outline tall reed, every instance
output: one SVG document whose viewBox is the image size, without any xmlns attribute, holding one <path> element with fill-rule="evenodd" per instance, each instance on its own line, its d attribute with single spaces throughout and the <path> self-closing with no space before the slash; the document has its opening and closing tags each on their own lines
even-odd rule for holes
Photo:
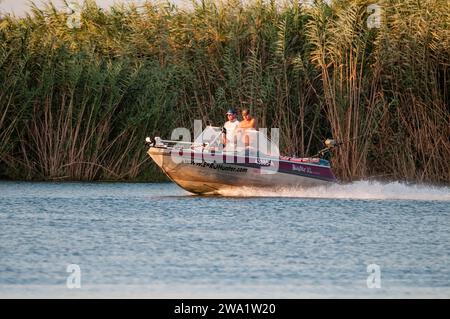
<svg viewBox="0 0 450 319">
<path fill-rule="evenodd" d="M 147 157 L 143 145 L 143 137 L 154 135 L 169 136 L 172 129 L 179 126 L 192 127 L 193 119 L 202 119 L 203 124 L 221 125 L 225 119 L 223 114 L 228 107 L 247 108 L 256 116 L 261 127 L 280 127 L 282 153 L 307 157 L 321 149 L 324 138 L 333 137 L 344 143 L 332 156 L 333 165 L 342 181 L 374 176 L 395 179 L 448 183 L 450 179 L 450 117 L 449 113 L 450 11 L 446 0 L 394 0 L 381 2 L 381 25 L 376 29 L 367 26 L 369 0 L 316 1 L 310 6 L 298 1 L 289 1 L 282 5 L 260 0 L 242 2 L 237 0 L 220 1 L 204 0 L 192 2 L 192 9 L 180 8 L 172 4 L 117 5 L 110 10 L 100 10 L 92 0 L 83 7 L 80 27 L 71 29 L 67 24 L 69 14 L 49 3 L 44 10 L 33 6 L 29 15 L 23 18 L 0 16 L 0 175 L 4 177 L 32 179 L 150 179 L 159 177 L 147 173 L 157 171 Z"/>
</svg>

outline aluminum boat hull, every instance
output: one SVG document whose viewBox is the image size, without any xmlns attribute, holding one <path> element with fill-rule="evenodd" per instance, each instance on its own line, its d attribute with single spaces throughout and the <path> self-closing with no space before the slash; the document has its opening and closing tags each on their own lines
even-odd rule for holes
<svg viewBox="0 0 450 319">
<path fill-rule="evenodd" d="M 221 153 L 216 154 L 207 152 L 188 150 L 179 151 L 171 148 L 149 147 L 148 154 L 171 180 L 187 191 L 197 194 L 220 194 L 220 189 L 225 189 L 245 186 L 263 188 L 304 187 L 310 187 L 326 185 L 337 181 L 329 165 L 321 165 L 318 158 L 316 163 L 307 162 L 302 159 L 294 159 L 266 157 L 243 156 Z"/>
</svg>

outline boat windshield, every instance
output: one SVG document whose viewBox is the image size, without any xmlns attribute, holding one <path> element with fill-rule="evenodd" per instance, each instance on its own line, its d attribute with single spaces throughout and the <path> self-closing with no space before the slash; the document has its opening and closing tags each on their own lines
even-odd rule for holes
<svg viewBox="0 0 450 319">
<path fill-rule="evenodd" d="M 195 139 L 194 144 L 196 147 L 203 147 L 208 150 L 222 151 L 248 155 L 253 156 L 258 156 L 262 155 L 279 157 L 279 147 L 267 137 L 264 130 L 260 130 L 248 129 L 244 131 L 236 133 L 235 143 L 229 143 L 224 147 L 222 143 L 223 142 L 222 135 L 222 129 L 218 127 L 207 126 L 203 132 Z"/>
<path fill-rule="evenodd" d="M 201 145 L 205 144 L 207 148 L 217 148 L 221 146 L 221 132 L 222 134 L 221 128 L 217 127 L 209 126 L 207 126 L 199 136 L 195 139 L 194 144 L 197 145 Z"/>
</svg>

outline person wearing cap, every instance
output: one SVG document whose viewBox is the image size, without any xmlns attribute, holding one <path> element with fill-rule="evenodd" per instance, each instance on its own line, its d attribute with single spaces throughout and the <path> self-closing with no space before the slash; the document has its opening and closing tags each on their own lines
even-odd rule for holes
<svg viewBox="0 0 450 319">
<path fill-rule="evenodd" d="M 224 133 L 223 143 L 227 148 L 235 146 L 236 143 L 235 138 L 235 131 L 237 127 L 238 127 L 240 122 L 237 119 L 237 112 L 233 109 L 229 109 L 226 114 L 227 116 L 228 121 L 224 123 Z"/>
</svg>

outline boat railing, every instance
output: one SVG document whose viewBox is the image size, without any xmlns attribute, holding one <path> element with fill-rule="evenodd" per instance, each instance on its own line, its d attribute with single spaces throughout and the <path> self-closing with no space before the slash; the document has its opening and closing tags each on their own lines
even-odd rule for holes
<svg viewBox="0 0 450 319">
<path fill-rule="evenodd" d="M 183 148 L 183 146 L 186 146 L 186 148 L 199 147 L 206 147 L 208 143 L 200 143 L 178 140 L 166 140 L 162 139 L 159 137 L 155 137 L 155 141 L 154 146 L 157 147 L 175 147 L 180 146 L 178 147 Z"/>
</svg>

